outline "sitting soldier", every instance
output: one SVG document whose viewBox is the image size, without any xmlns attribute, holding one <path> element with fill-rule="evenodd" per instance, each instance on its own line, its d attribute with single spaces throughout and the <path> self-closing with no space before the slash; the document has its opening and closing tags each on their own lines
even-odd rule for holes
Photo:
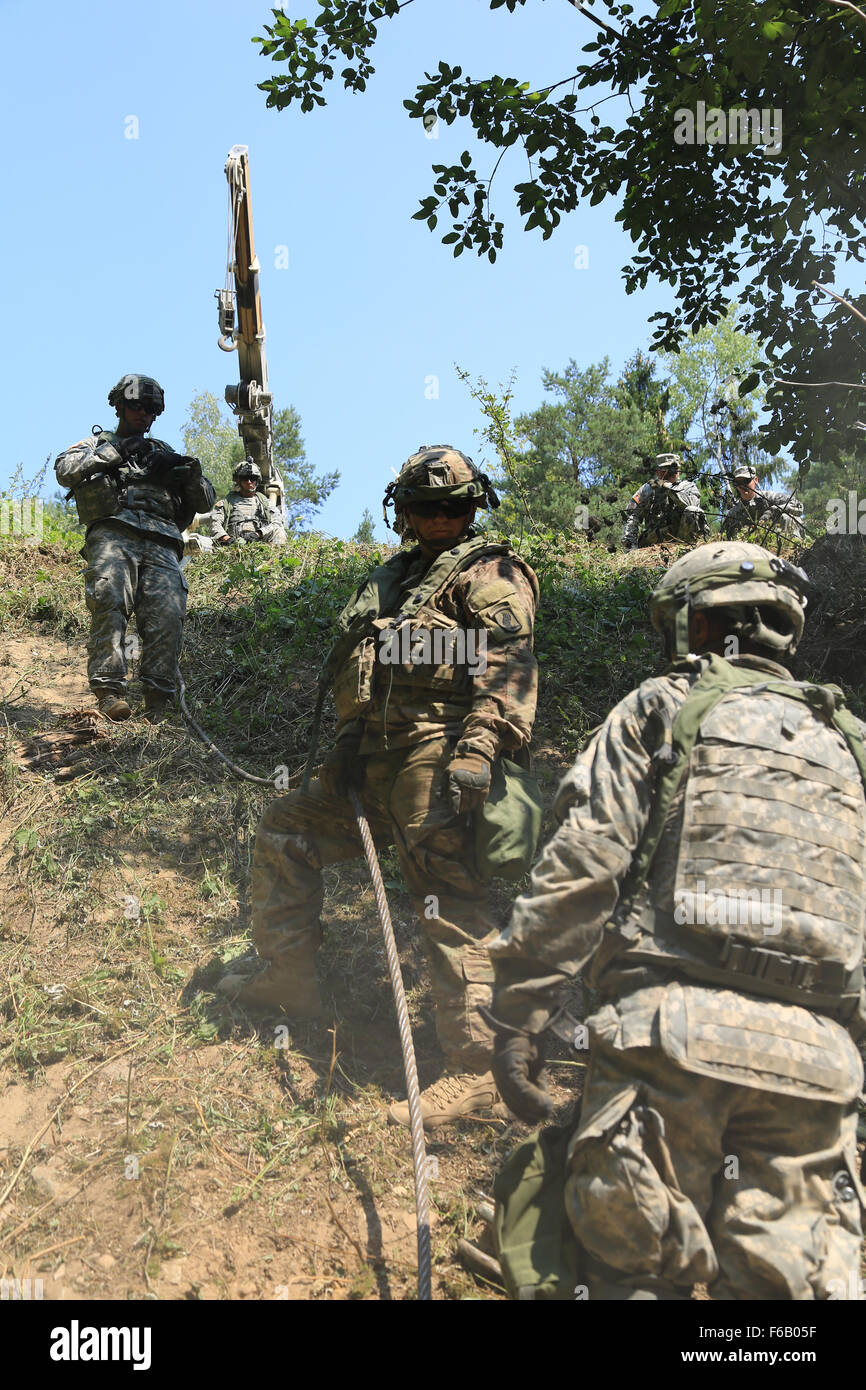
<svg viewBox="0 0 866 1390">
<path fill-rule="evenodd" d="M 249 457 L 234 468 L 232 476 L 235 486 L 225 499 L 217 504 L 210 515 L 210 527 L 215 545 L 223 545 L 259 542 L 271 545 L 283 545 L 286 541 L 286 532 L 278 511 L 257 489 L 262 480 L 262 474 L 257 464 Z"/>
</svg>

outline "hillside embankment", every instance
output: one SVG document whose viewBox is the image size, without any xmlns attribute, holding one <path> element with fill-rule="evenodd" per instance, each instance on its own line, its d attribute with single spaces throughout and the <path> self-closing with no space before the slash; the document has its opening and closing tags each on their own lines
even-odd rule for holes
<svg viewBox="0 0 866 1390">
<path fill-rule="evenodd" d="M 247 948 L 252 840 L 269 789 L 239 781 L 174 717 L 154 728 L 135 718 L 120 726 L 92 716 L 86 677 L 86 614 L 77 544 L 30 545 L 7 539 L 0 549 L 0 863 L 5 884 L 0 912 L 0 1278 L 41 1280 L 44 1298 L 280 1299 L 412 1298 L 416 1287 L 413 1182 L 408 1132 L 386 1126 L 386 1105 L 404 1092 L 400 1052 L 373 894 L 361 861 L 326 871 L 326 935 L 320 965 L 329 1018 L 319 1027 L 248 1014 L 216 998 L 212 987 L 227 963 Z M 295 776 L 304 764 L 318 668 L 337 612 L 377 555 L 371 549 L 302 536 L 280 555 L 260 548 L 193 559 L 187 570 L 191 596 L 183 664 L 191 709 L 225 753 L 261 777 Z M 645 618 L 647 593 L 675 551 L 613 556 L 578 545 L 534 556 L 543 586 L 537 641 L 542 688 L 536 742 L 537 771 L 549 800 L 583 737 L 629 688 L 664 665 Z M 525 1127 L 504 1120 L 469 1119 L 432 1135 L 434 1297 L 500 1297 L 456 1262 L 457 1239 L 484 1240 L 474 1207 Z M 383 863 L 410 1003 L 422 1086 L 440 1069 L 423 958 L 395 856 L 385 853 Z M 550 1065 L 554 1092 L 564 1108 L 579 1091 L 583 1065 L 562 1047 Z M 495 903 L 503 922 L 516 889 L 497 883 Z M 131 630 L 132 690 L 141 698 Z M 321 747 L 333 728 L 326 712 Z"/>
</svg>

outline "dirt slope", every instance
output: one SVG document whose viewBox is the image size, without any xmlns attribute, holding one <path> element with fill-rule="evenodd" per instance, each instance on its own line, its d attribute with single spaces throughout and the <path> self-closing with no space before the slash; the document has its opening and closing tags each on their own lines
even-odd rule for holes
<svg viewBox="0 0 866 1390">
<path fill-rule="evenodd" d="M 360 864 L 328 873 L 328 937 L 321 953 L 331 1024 L 297 1030 L 286 1019 L 253 1017 L 217 1002 L 209 988 L 226 960 L 244 949 L 251 837 L 263 797 L 217 768 L 177 718 L 154 730 L 136 719 L 121 727 L 98 721 L 99 739 L 73 748 L 75 778 L 47 761 L 25 771 L 21 761 L 47 747 L 66 713 L 88 704 L 83 641 L 40 633 L 37 626 L 0 643 L 0 689 L 7 720 L 0 804 L 0 857 L 6 881 L 0 923 L 0 1278 L 41 1279 L 44 1298 L 412 1298 L 415 1290 L 414 1195 L 408 1132 L 386 1126 L 386 1103 L 403 1092 L 400 1054 L 373 898 Z M 428 1146 L 438 1174 L 433 1185 L 434 1296 L 496 1297 L 455 1263 L 456 1240 L 483 1234 L 473 1207 L 523 1128 L 478 1118 L 438 1132 Z M 384 864 L 414 1017 L 422 1084 L 436 1077 L 440 1065 L 409 904 L 387 857 Z M 566 1101 L 578 1071 L 562 1065 Z"/>
</svg>

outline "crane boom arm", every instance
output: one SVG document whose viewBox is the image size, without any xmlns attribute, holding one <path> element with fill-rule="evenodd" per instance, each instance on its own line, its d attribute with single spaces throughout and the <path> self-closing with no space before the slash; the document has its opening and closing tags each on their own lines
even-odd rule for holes
<svg viewBox="0 0 866 1390">
<path fill-rule="evenodd" d="M 250 188 L 248 146 L 236 145 L 230 150 L 225 167 L 229 191 L 229 247 L 226 287 L 216 292 L 219 303 L 220 345 L 225 351 L 238 351 L 239 382 L 225 388 L 225 398 L 238 419 L 238 432 L 243 442 L 246 455 L 254 460 L 261 470 L 266 494 L 282 510 L 284 487 L 273 460 L 273 418 L 272 397 L 269 390 L 259 283 L 259 263 L 255 253 Z"/>
</svg>

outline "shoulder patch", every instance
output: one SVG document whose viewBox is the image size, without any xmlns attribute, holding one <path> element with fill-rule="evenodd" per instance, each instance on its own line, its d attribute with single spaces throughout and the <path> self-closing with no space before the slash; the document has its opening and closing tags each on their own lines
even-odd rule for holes
<svg viewBox="0 0 866 1390">
<path fill-rule="evenodd" d="M 493 637 L 503 641 L 520 637 L 530 636 L 532 632 L 532 618 L 530 613 L 525 610 L 512 590 L 508 601 L 500 600 L 488 605 L 476 613 L 477 620 L 490 632 Z"/>
<path fill-rule="evenodd" d="M 494 621 L 506 630 L 516 632 L 520 630 L 521 623 L 508 606 L 503 606 L 495 611 L 492 616 Z"/>
<path fill-rule="evenodd" d="M 470 589 L 466 601 L 473 611 L 478 612 L 500 602 L 513 598 L 515 593 L 514 586 L 510 581 L 500 578 L 495 578 Z"/>
</svg>

